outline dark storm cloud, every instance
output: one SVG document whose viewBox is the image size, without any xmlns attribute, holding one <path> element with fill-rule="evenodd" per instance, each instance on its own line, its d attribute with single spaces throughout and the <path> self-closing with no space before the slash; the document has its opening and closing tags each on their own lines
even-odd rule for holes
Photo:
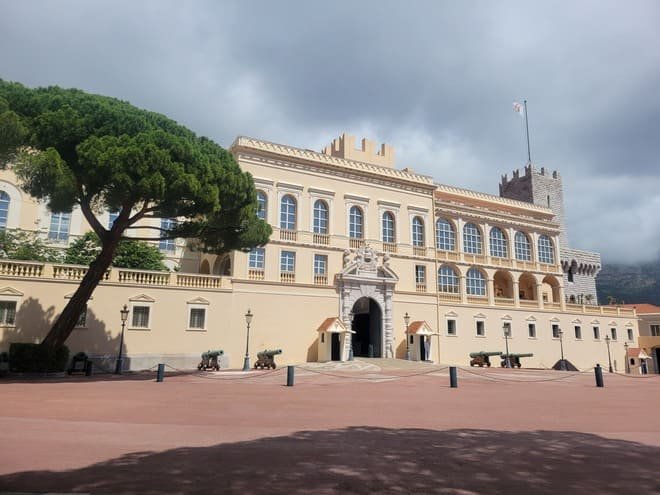
<svg viewBox="0 0 660 495">
<path fill-rule="evenodd" d="M 35 85 L 58 84 L 116 96 L 167 115 L 227 146 L 239 133 L 317 150 L 343 130 L 395 145 L 400 166 L 410 166 L 443 182 L 496 194 L 500 175 L 522 166 L 527 161 L 523 122 L 510 108 L 514 99 L 528 98 L 533 163 L 562 171 L 568 212 L 569 234 L 573 246 L 602 252 L 606 259 L 649 259 L 659 254 L 660 224 L 652 210 L 660 205 L 659 139 L 660 131 L 660 100 L 655 96 L 660 82 L 660 7 L 655 2 L 505 2 L 369 1 L 355 2 L 253 1 L 231 2 L 44 2 L 0 2 L 0 77 Z"/>
</svg>

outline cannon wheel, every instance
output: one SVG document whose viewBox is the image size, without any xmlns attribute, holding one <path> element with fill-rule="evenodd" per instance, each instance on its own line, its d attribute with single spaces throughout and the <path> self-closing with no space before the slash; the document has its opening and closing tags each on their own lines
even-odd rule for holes
<svg viewBox="0 0 660 495">
<path fill-rule="evenodd" d="M 276 369 L 276 365 L 274 361 L 272 364 L 272 369 Z"/>
<path fill-rule="evenodd" d="M 487 367 L 490 367 L 491 365 L 491 363 L 487 363 Z"/>
</svg>

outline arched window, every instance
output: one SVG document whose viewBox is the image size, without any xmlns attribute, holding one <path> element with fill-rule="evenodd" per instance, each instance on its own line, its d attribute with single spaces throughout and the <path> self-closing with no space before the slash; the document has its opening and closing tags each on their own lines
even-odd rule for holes
<svg viewBox="0 0 660 495">
<path fill-rule="evenodd" d="M 438 273 L 438 291 L 446 293 L 459 293 L 459 280 L 458 276 L 456 272 L 450 265 L 444 265 L 439 268 Z"/>
<path fill-rule="evenodd" d="M 468 295 L 482 296 L 486 295 L 486 280 L 482 272 L 476 268 L 470 268 L 466 275 L 466 291 Z"/>
<path fill-rule="evenodd" d="M 538 256 L 541 263 L 551 264 L 555 264 L 554 251 L 553 244 L 549 237 L 545 235 L 541 235 L 538 240 Z"/>
<path fill-rule="evenodd" d="M 384 212 L 382 219 L 382 241 L 388 243 L 395 243 L 395 224 L 394 215 L 390 212 Z"/>
<path fill-rule="evenodd" d="M 349 213 L 349 237 L 356 239 L 362 239 L 364 235 L 363 222 L 363 213 L 361 209 L 356 206 L 351 206 Z"/>
<path fill-rule="evenodd" d="M 475 224 L 471 223 L 466 223 L 463 230 L 464 250 L 465 253 L 475 254 L 482 255 L 482 241 L 481 234 L 478 228 Z"/>
<path fill-rule="evenodd" d="M 257 191 L 257 217 L 260 219 L 265 221 L 267 217 L 267 195 L 262 191 Z"/>
<path fill-rule="evenodd" d="M 436 222 L 436 248 L 440 250 L 451 251 L 455 251 L 455 232 L 452 224 L 448 220 L 440 218 Z"/>
<path fill-rule="evenodd" d="M 8 194 L 4 191 L 0 191 L 0 230 L 6 229 L 9 209 L 10 202 L 10 198 Z"/>
<path fill-rule="evenodd" d="M 319 234 L 328 234 L 328 226 L 329 210 L 328 206 L 326 202 L 322 200 L 318 200 L 314 203 L 313 220 L 313 232 Z"/>
<path fill-rule="evenodd" d="M 424 247 L 424 221 L 418 216 L 414 216 L 412 223 L 412 242 L 413 246 L 420 247 Z"/>
<path fill-rule="evenodd" d="M 515 246 L 515 255 L 517 260 L 524 261 L 531 261 L 531 245 L 528 237 L 525 233 L 518 231 L 520 232 L 516 232 L 514 240 Z"/>
<path fill-rule="evenodd" d="M 489 235 L 490 245 L 490 250 L 491 256 L 495 257 L 504 258 L 508 257 L 508 247 L 507 240 L 504 233 L 501 229 L 497 227 L 493 227 L 490 231 L 490 237 Z"/>
<path fill-rule="evenodd" d="M 281 204 L 280 228 L 284 230 L 296 230 L 296 216 L 297 204 L 295 199 L 290 195 L 286 195 L 282 197 Z"/>
</svg>

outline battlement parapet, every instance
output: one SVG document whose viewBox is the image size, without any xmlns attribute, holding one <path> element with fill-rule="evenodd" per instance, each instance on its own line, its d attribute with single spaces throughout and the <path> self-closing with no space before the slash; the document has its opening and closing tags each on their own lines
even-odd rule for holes
<svg viewBox="0 0 660 495">
<path fill-rule="evenodd" d="M 356 148 L 355 143 L 356 137 L 345 133 L 333 140 L 331 144 L 325 147 L 322 151 L 323 154 L 350 160 L 362 162 L 385 167 L 393 168 L 395 163 L 395 149 L 390 145 L 385 143 L 381 144 L 379 149 L 374 141 L 363 138 L 360 144 L 360 148 Z"/>
</svg>

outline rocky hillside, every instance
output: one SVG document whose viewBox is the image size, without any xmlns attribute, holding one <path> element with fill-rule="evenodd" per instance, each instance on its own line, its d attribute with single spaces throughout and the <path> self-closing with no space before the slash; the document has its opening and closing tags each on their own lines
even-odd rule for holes
<svg viewBox="0 0 660 495">
<path fill-rule="evenodd" d="M 610 264 L 604 264 L 602 270 L 597 279 L 599 304 L 607 304 L 611 297 L 616 298 L 616 302 L 635 303 L 648 303 L 660 305 L 660 259 L 654 262 L 632 265 Z"/>
</svg>

